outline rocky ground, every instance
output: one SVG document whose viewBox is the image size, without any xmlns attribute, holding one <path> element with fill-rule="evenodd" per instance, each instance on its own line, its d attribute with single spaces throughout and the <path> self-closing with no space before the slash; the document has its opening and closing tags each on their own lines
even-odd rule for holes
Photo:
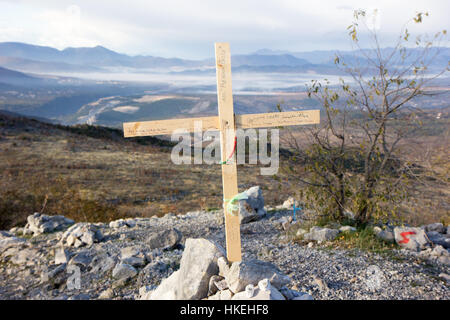
<svg viewBox="0 0 450 320">
<path fill-rule="evenodd" d="M 199 211 L 177 216 L 170 214 L 160 218 L 140 218 L 114 221 L 108 224 L 75 223 L 61 216 L 53 217 L 36 214 L 29 217 L 27 227 L 0 232 L 0 299 L 133 299 L 146 298 L 166 278 L 180 268 L 180 261 L 188 238 L 202 238 L 212 240 L 224 247 L 225 241 L 222 211 L 204 212 Z M 255 259 L 271 262 L 291 279 L 288 288 L 311 296 L 315 299 L 450 299 L 449 267 L 448 250 L 436 245 L 423 250 L 393 249 L 391 255 L 381 255 L 367 251 L 330 249 L 330 240 L 316 241 L 314 232 L 328 236 L 328 231 L 310 229 L 307 238 L 312 240 L 300 243 L 288 241 L 284 228 L 293 211 L 280 208 L 267 212 L 260 209 L 256 221 L 246 218 L 241 227 L 243 262 Z M 448 229 L 439 231 L 445 239 Z"/>
</svg>

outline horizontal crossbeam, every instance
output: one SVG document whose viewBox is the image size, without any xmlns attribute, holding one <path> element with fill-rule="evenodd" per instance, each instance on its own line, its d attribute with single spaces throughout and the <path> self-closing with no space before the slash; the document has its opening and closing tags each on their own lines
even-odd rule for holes
<svg viewBox="0 0 450 320">
<path fill-rule="evenodd" d="M 124 137 L 148 136 L 159 135 L 168 135 L 172 134 L 174 130 L 182 128 L 190 132 L 195 131 L 195 123 L 201 121 L 202 130 L 220 130 L 218 116 L 205 117 L 178 119 L 147 121 L 123 123 Z M 316 124 L 320 123 L 320 114 L 319 110 L 307 110 L 303 111 L 277 112 L 270 113 L 235 115 L 236 129 L 259 128 L 299 125 Z"/>
</svg>

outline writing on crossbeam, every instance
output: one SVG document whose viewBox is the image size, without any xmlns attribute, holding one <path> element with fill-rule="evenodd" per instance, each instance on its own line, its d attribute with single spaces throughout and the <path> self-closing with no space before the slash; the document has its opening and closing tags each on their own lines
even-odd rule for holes
<svg viewBox="0 0 450 320">
<path fill-rule="evenodd" d="M 219 117 L 200 117 L 198 118 L 176 119 L 153 121 L 132 122 L 123 124 L 124 134 L 125 137 L 145 136 L 154 135 L 166 135 L 171 134 L 178 129 L 183 129 L 188 132 L 193 132 L 195 129 L 195 123 L 201 122 L 203 131 L 212 130 L 220 130 L 219 125 Z M 292 125 L 297 125 L 318 124 L 320 115 L 318 110 L 306 110 L 304 111 L 278 112 L 270 113 L 255 114 L 235 115 L 236 128 L 240 129 L 257 128 L 272 127 Z"/>
<path fill-rule="evenodd" d="M 172 134 L 175 130 L 180 129 L 184 129 L 189 132 L 193 132 L 195 128 L 195 122 L 201 122 L 204 130 L 218 130 L 218 117 L 199 117 L 201 118 L 180 119 L 176 119 L 153 121 L 134 122 L 128 123 L 123 123 L 124 135 L 126 137 L 144 136 L 157 135 L 163 135 Z"/>
<path fill-rule="evenodd" d="M 308 110 L 304 111 L 279 112 L 258 114 L 240 115 L 236 115 L 236 127 L 244 129 L 251 128 L 255 128 L 274 127 L 286 125 L 298 125 L 317 124 L 320 117 L 319 110 Z"/>
</svg>

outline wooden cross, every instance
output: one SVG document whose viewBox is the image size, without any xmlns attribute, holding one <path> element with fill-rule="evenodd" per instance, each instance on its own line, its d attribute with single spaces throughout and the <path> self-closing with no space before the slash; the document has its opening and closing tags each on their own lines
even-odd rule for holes
<svg viewBox="0 0 450 320">
<path fill-rule="evenodd" d="M 235 128 L 251 128 L 274 127 L 290 125 L 318 124 L 320 120 L 319 110 L 268 113 L 240 115 L 234 115 L 231 79 L 231 57 L 228 43 L 215 43 L 218 110 L 219 116 L 195 118 L 123 123 L 124 137 L 160 135 L 172 134 L 174 130 L 181 128 L 194 132 L 194 123 L 201 121 L 203 130 L 220 130 L 222 160 L 226 160 L 234 147 L 234 141 L 230 141 L 230 137 L 235 137 Z M 238 194 L 237 173 L 236 163 L 233 161 L 222 165 L 222 174 L 225 223 L 227 257 L 230 262 L 241 261 L 240 221 L 237 212 L 228 212 L 227 202 Z"/>
</svg>

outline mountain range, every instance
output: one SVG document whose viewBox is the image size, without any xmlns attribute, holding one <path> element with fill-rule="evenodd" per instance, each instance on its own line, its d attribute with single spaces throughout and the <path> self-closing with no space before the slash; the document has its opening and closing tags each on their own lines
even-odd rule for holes
<svg viewBox="0 0 450 320">
<path fill-rule="evenodd" d="M 178 66 L 191 67 L 210 66 L 214 66 L 214 59 L 192 60 L 177 58 L 166 58 L 140 55 L 134 56 L 118 53 L 101 46 L 91 47 L 68 48 L 60 50 L 50 47 L 34 45 L 16 42 L 0 42 L 0 56 L 18 59 L 25 61 L 54 62 L 75 65 L 86 65 L 100 67 L 111 67 L 118 66 L 136 68 L 156 68 Z M 255 53 L 246 55 L 237 55 L 233 56 L 233 65 L 239 66 L 244 65 L 254 66 L 283 65 L 297 66 L 311 63 L 304 59 L 296 57 L 288 53 L 282 54 L 278 53 L 270 54 L 263 54 Z M 9 61 L 3 58 L 4 63 L 9 64 Z"/>
<path fill-rule="evenodd" d="M 31 85 L 40 80 L 36 78 L 20 72 L 0 67 L 0 83 L 4 84 L 13 85 Z"/>
<path fill-rule="evenodd" d="M 214 72 L 214 58 L 199 60 L 191 60 L 179 58 L 168 58 L 140 55 L 132 56 L 116 52 L 101 46 L 91 47 L 68 48 L 61 50 L 46 46 L 42 46 L 16 42 L 0 42 L 0 67 L 26 72 L 51 74 L 56 73 L 114 72 L 118 70 L 125 70 L 131 72 L 140 72 L 148 69 L 173 72 L 204 73 Z M 284 73 L 295 72 L 312 72 L 326 74 L 334 74 L 338 73 L 333 63 L 336 51 L 332 50 L 301 52 L 293 52 L 280 50 L 262 49 L 249 54 L 232 55 L 232 61 L 233 71 L 252 72 L 280 72 Z M 439 51 L 439 56 L 431 61 L 431 67 L 440 68 L 447 65 L 450 57 L 450 48 L 440 47 L 430 49 L 430 57 Z M 339 52 L 348 61 L 358 59 L 365 52 L 349 51 Z M 409 60 L 413 61 L 419 53 L 419 49 L 408 49 Z M 383 54 L 388 55 L 392 48 L 384 48 Z"/>
</svg>

